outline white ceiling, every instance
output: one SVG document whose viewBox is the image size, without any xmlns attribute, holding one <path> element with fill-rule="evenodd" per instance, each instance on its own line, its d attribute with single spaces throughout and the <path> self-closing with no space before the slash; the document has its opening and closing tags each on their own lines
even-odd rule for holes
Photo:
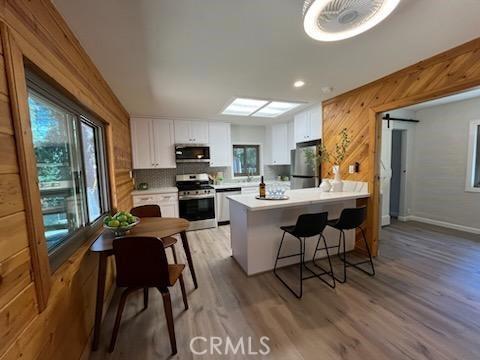
<svg viewBox="0 0 480 360">
<path fill-rule="evenodd" d="M 480 0 L 402 0 L 395 12 L 377 27 L 357 37 L 334 43 L 320 43 L 309 38 L 304 34 L 301 13 L 303 0 L 54 0 L 55 4 L 127 110 L 133 115 L 147 115 L 171 118 L 189 118 L 225 120 L 240 124 L 258 125 L 268 123 L 271 119 L 233 117 L 218 115 L 226 104 L 236 96 L 309 102 L 313 104 L 371 81 L 479 36 Z M 302 79 L 307 83 L 303 88 L 295 89 L 292 85 L 296 79 Z M 332 93 L 326 95 L 320 90 L 328 85 L 334 88 Z M 285 121 L 291 114 L 279 119 Z"/>
<path fill-rule="evenodd" d="M 480 97 L 480 88 L 474 88 L 467 91 L 452 95 L 428 101 L 407 107 L 401 108 L 401 110 L 407 110 L 418 111 L 423 109 L 441 105 L 449 104 L 450 103 L 462 101 L 475 98 Z"/>
</svg>

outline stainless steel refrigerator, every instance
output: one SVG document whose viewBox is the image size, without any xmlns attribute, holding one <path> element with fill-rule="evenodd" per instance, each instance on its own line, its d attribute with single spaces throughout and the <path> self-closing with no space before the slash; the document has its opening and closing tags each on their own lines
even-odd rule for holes
<svg viewBox="0 0 480 360">
<path fill-rule="evenodd" d="M 296 149 L 291 151 L 291 188 L 296 189 L 316 187 L 319 185 L 321 177 L 321 168 L 318 163 L 317 158 L 319 151 L 320 140 L 315 140 L 301 143 L 297 143 Z"/>
</svg>

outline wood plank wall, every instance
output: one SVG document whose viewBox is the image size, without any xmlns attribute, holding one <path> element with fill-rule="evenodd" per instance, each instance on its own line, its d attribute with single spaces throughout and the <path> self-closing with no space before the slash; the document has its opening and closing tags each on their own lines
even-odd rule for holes
<svg viewBox="0 0 480 360">
<path fill-rule="evenodd" d="M 337 134 L 345 127 L 354 138 L 342 168 L 343 178 L 358 181 L 367 181 L 372 196 L 368 202 L 369 216 L 367 223 L 367 231 L 370 245 L 376 255 L 378 244 L 379 214 L 380 203 L 379 186 L 379 158 L 381 121 L 377 117 L 378 113 L 391 110 L 459 92 L 480 85 L 480 37 L 469 42 L 423 61 L 356 89 L 331 99 L 323 102 L 323 138 L 327 148 L 332 149 L 338 138 Z M 348 174 L 348 165 L 360 162 L 360 172 L 355 174 Z M 330 166 L 324 165 L 324 173 L 330 172 Z"/>
<path fill-rule="evenodd" d="M 13 126 L 12 116 L 13 104 L 6 75 L 5 61 L 8 57 L 0 42 L 0 275 L 0 359 L 79 359 L 86 347 L 93 325 L 97 269 L 97 257 L 88 252 L 89 242 L 81 248 L 50 277 L 50 292 L 45 309 L 41 311 L 32 269 L 32 260 L 26 210 L 16 146 L 20 143 Z M 3 32 L 8 32 L 11 39 L 27 60 L 39 68 L 81 103 L 107 123 L 109 159 L 113 206 L 127 210 L 132 206 L 131 198 L 132 184 L 130 173 L 132 167 L 129 125 L 129 115 L 119 102 L 50 1 L 46 0 L 0 0 L 0 20 Z M 110 265 L 109 283 L 112 284 L 113 272 Z"/>
</svg>

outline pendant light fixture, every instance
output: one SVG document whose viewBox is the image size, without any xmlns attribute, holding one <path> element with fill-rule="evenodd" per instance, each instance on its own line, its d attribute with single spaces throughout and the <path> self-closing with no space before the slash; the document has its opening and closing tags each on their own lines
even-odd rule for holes
<svg viewBox="0 0 480 360">
<path fill-rule="evenodd" d="M 378 24 L 391 14 L 400 2 L 400 0 L 304 0 L 303 13 L 304 29 L 307 34 L 312 38 L 319 41 L 336 41 L 346 39 L 360 34 L 370 29 Z"/>
</svg>

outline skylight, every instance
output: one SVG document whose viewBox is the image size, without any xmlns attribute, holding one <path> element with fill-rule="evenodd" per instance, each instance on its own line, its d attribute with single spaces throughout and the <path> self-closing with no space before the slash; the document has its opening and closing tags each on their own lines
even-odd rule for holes
<svg viewBox="0 0 480 360">
<path fill-rule="evenodd" d="M 237 98 L 221 113 L 227 115 L 249 116 L 268 103 L 268 101 L 262 100 L 243 98 Z"/>
<path fill-rule="evenodd" d="M 253 114 L 253 116 L 264 117 L 276 117 L 281 115 L 301 105 L 300 103 L 282 102 L 276 101 L 272 101 L 267 105 L 262 108 L 258 111 Z"/>
<path fill-rule="evenodd" d="M 224 115 L 228 115 L 262 117 L 277 117 L 303 104 L 299 103 L 280 101 L 273 101 L 244 98 L 237 98 L 229 105 L 228 105 L 222 113 Z"/>
</svg>

